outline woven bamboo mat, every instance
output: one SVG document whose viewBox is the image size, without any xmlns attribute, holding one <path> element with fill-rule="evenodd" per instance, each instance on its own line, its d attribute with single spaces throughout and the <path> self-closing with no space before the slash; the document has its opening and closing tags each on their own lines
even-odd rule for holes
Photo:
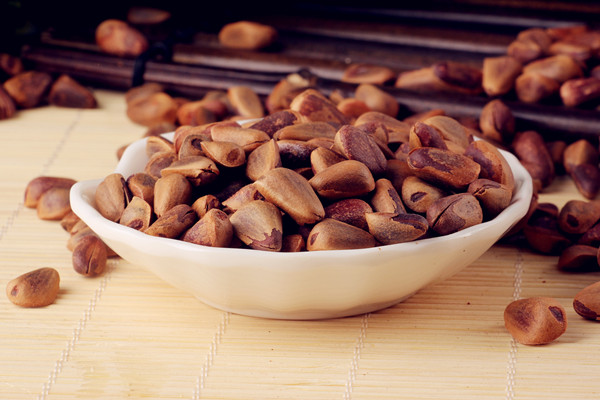
<svg viewBox="0 0 600 400">
<path fill-rule="evenodd" d="M 557 272 L 556 259 L 506 245 L 496 245 L 472 265 L 446 281 L 423 290 L 405 302 L 378 312 L 344 319 L 319 321 L 276 321 L 235 315 L 212 308 L 173 288 L 145 270 L 118 259 L 110 261 L 109 271 L 99 278 L 85 279 L 72 271 L 71 254 L 66 247 L 67 235 L 57 223 L 40 221 L 33 210 L 23 207 L 23 192 L 28 180 L 40 175 L 68 176 L 79 180 L 103 177 L 116 166 L 115 149 L 140 137 L 145 129 L 126 120 L 123 94 L 97 90 L 99 109 L 86 111 L 46 107 L 21 112 L 14 118 L 0 122 L 0 282 L 3 291 L 9 280 L 29 270 L 46 266 L 57 268 L 61 276 L 61 291 L 56 303 L 42 309 L 22 309 L 9 302 L 3 293 L 0 297 L 0 399 L 112 399 L 137 398 L 162 399 L 516 399 L 600 399 L 600 325 L 577 317 L 571 306 L 572 298 L 581 288 L 600 279 L 600 273 L 568 274 Z M 569 326 L 566 333 L 550 345 L 535 347 L 516 344 L 504 328 L 502 314 L 505 306 L 513 299 L 538 295 L 556 297 L 567 310 Z M 571 182 L 558 179 L 541 199 L 561 205 L 578 196 Z"/>
</svg>

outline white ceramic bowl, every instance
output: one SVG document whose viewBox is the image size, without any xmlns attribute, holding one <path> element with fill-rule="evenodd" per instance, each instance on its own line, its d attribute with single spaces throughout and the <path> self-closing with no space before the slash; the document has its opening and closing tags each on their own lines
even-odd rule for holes
<svg viewBox="0 0 600 400">
<path fill-rule="evenodd" d="M 450 235 L 411 242 L 365 249 L 287 253 L 280 253 L 243 249 L 210 248 L 177 240 L 154 237 L 110 221 L 102 217 L 94 207 L 94 192 L 101 179 L 79 182 L 71 189 L 71 206 L 75 213 L 120 256 L 129 262 L 146 268 L 167 282 L 192 294 L 204 303 L 220 309 L 244 315 L 283 319 L 318 319 L 348 316 L 382 309 L 402 301 L 424 287 L 447 278 L 469 265 L 483 254 L 516 223 L 527 213 L 532 193 L 532 183 L 529 175 L 512 154 L 503 152 L 515 176 L 516 188 L 512 202 L 502 213 L 492 220 Z M 145 139 L 140 139 L 127 148 L 115 170 L 127 177 L 133 173 L 142 171 L 148 159 L 145 153 Z"/>
</svg>

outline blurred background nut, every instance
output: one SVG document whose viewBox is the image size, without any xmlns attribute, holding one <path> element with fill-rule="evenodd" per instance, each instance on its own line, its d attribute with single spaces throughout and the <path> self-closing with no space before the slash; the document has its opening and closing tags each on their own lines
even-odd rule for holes
<svg viewBox="0 0 600 400">
<path fill-rule="evenodd" d="M 570 107 L 578 106 L 587 102 L 600 98 L 600 78 L 592 77 L 572 79 L 563 83 L 560 88 L 560 95 L 564 105 Z"/>
<path fill-rule="evenodd" d="M 543 187 L 547 186 L 555 179 L 555 174 L 554 163 L 543 138 L 538 132 L 529 130 L 517 133 L 512 143 L 512 148 L 515 154 L 534 179 L 539 179 Z"/>
<path fill-rule="evenodd" d="M 8 282 L 6 288 L 6 294 L 9 300 L 14 304 L 23 307 L 42 307 L 53 303 L 58 295 L 60 287 L 60 277 L 58 271 L 52 268 L 45 267 L 31 271 L 17 277 Z"/>
<path fill-rule="evenodd" d="M 177 118 L 177 111 L 179 107 L 176 101 L 169 95 L 163 92 L 156 92 L 128 103 L 126 113 L 129 119 L 135 123 L 149 127 L 163 123 L 175 123 Z"/>
<path fill-rule="evenodd" d="M 599 271 L 598 261 L 597 260 L 598 248 L 581 244 L 576 244 L 568 247 L 563 251 L 561 253 L 558 260 L 558 269 L 565 271 L 572 272 Z"/>
<path fill-rule="evenodd" d="M 573 302 L 573 308 L 579 315 L 587 319 L 596 320 L 600 317 L 600 282 L 596 282 L 584 288 L 575 295 Z"/>
<path fill-rule="evenodd" d="M 499 143 L 510 143 L 515 133 L 515 119 L 509 107 L 500 99 L 496 99 L 487 103 L 483 108 L 480 114 L 479 125 L 484 137 L 488 138 Z"/>
<path fill-rule="evenodd" d="M 95 37 L 96 43 L 102 51 L 121 57 L 134 57 L 139 55 L 148 49 L 149 45 L 147 40 L 143 34 L 123 21 L 114 19 L 110 19 L 104 21 L 97 26 L 95 33 Z"/>
<path fill-rule="evenodd" d="M 390 94 L 378 87 L 372 84 L 362 83 L 355 89 L 354 97 L 359 100 L 363 101 L 370 110 L 377 111 L 395 118 L 399 111 L 399 105 L 396 99 Z"/>
<path fill-rule="evenodd" d="M 69 195 L 70 197 L 70 189 L 61 187 L 53 187 L 44 192 L 39 199 L 36 209 L 38 218 L 45 220 L 52 220 L 59 221 L 71 211 Z"/>
<path fill-rule="evenodd" d="M 562 335 L 567 330 L 567 322 L 566 313 L 562 305 L 554 299 L 546 297 L 532 297 L 511 302 L 505 309 L 504 314 L 505 327 L 517 342 L 528 345 L 538 345 L 550 343 Z"/>
<path fill-rule="evenodd" d="M 2 78 L 4 73 L 7 77 L 14 76 L 23 72 L 24 68 L 22 60 L 18 57 L 7 53 L 0 53 L 0 80 L 6 80 Z"/>
<path fill-rule="evenodd" d="M 16 75 L 3 83 L 3 88 L 13 100 L 18 107 L 25 109 L 35 107 L 41 104 L 52 82 L 52 78 L 47 72 L 31 71 L 27 71 Z"/>
<path fill-rule="evenodd" d="M 500 56 L 496 57 L 487 57 L 483 59 L 482 80 L 482 86 L 486 94 L 491 97 L 495 96 L 504 95 L 513 89 L 516 79 L 522 71 L 522 65 L 520 61 L 513 57 L 507 56 Z"/>
<path fill-rule="evenodd" d="M 97 102 L 92 92 L 65 73 L 55 80 L 50 89 L 48 96 L 48 102 L 53 105 L 57 106 L 75 108 L 97 108 Z"/>
<path fill-rule="evenodd" d="M 560 87 L 560 83 L 554 79 L 543 75 L 537 72 L 527 72 L 529 73 L 524 73 L 518 76 L 515 82 L 515 89 L 518 99 L 523 102 L 530 103 L 537 103 L 557 93 Z"/>
<path fill-rule="evenodd" d="M 248 50 L 258 50 L 270 46 L 277 38 L 277 31 L 273 27 L 266 25 L 250 21 L 240 21 L 231 23 L 222 27 L 218 35 L 219 42 L 225 47 Z"/>
<path fill-rule="evenodd" d="M 40 176 L 30 180 L 25 189 L 24 196 L 24 207 L 33 208 L 37 207 L 40 197 L 48 190 L 52 188 L 63 188 L 70 189 L 76 182 L 74 179 L 62 177 L 48 176 Z"/>
<path fill-rule="evenodd" d="M 362 84 L 364 83 L 378 85 L 382 85 L 396 78 L 396 73 L 390 68 L 384 66 L 362 63 L 350 64 L 345 70 L 341 78 L 343 82 Z"/>
<path fill-rule="evenodd" d="M 231 106 L 236 114 L 247 119 L 256 118 L 262 118 L 265 114 L 262 102 L 256 92 L 249 87 L 245 86 L 232 86 L 227 91 L 227 98 Z"/>
<path fill-rule="evenodd" d="M 4 89 L 0 86 L 0 120 L 10 118 L 16 113 L 16 106 L 13 100 Z"/>
</svg>

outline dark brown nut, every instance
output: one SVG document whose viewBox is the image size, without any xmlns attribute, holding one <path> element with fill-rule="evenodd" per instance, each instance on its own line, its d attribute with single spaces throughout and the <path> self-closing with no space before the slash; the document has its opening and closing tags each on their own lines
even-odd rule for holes
<svg viewBox="0 0 600 400">
<path fill-rule="evenodd" d="M 298 173 L 288 168 L 276 168 L 269 171 L 254 183 L 256 187 L 266 200 L 272 203 L 288 214 L 298 225 L 312 224 L 324 218 L 325 212 L 321 201 L 307 180 Z"/>
<path fill-rule="evenodd" d="M 438 235 L 445 235 L 453 233 L 481 223 L 483 220 L 483 213 L 479 201 L 472 195 L 468 193 L 459 193 L 453 195 L 447 196 L 435 201 L 427 211 L 426 216 L 429 225 Z"/>
<path fill-rule="evenodd" d="M 515 183 L 514 175 L 506 159 L 495 146 L 488 142 L 480 140 L 472 142 L 465 151 L 464 155 L 469 157 L 481 166 L 479 177 L 492 180 L 506 186 L 511 192 L 514 191 Z"/>
<path fill-rule="evenodd" d="M 300 252 L 306 250 L 306 243 L 304 237 L 300 234 L 292 234 L 283 236 L 281 252 Z"/>
<path fill-rule="evenodd" d="M 222 141 L 235 143 L 242 147 L 247 154 L 262 144 L 267 142 L 272 139 L 264 132 L 256 129 L 244 128 L 238 126 L 216 125 L 211 128 L 212 141 Z"/>
<path fill-rule="evenodd" d="M 411 150 L 408 157 L 408 165 L 412 170 L 414 175 L 422 179 L 431 183 L 458 190 L 465 189 L 472 182 L 478 178 L 481 169 L 480 165 L 468 157 L 451 151 L 429 147 L 424 147 Z"/>
<path fill-rule="evenodd" d="M 413 176 L 414 175 L 412 170 L 409 166 L 407 162 L 408 158 L 406 154 L 402 159 L 396 159 L 388 160 L 386 171 L 384 177 L 390 180 L 397 191 L 401 194 L 403 181 L 409 176 Z"/>
<path fill-rule="evenodd" d="M 539 179 L 544 187 L 548 186 L 555 178 L 555 173 L 554 164 L 546 146 L 543 138 L 537 131 L 531 131 L 518 132 L 512 143 L 512 147 L 516 155 L 534 179 Z"/>
<path fill-rule="evenodd" d="M 549 34 L 545 29 L 541 28 L 530 28 L 522 31 L 518 33 L 516 40 L 527 41 L 531 41 L 537 43 L 544 53 L 548 51 L 549 48 L 553 41 L 552 37 Z"/>
<path fill-rule="evenodd" d="M 598 271 L 599 267 L 597 259 L 598 248 L 586 245 L 576 244 L 568 247 L 561 253 L 558 262 L 558 268 L 563 271 L 577 272 L 592 271 Z"/>
<path fill-rule="evenodd" d="M 600 247 L 600 224 L 596 224 L 582 235 L 577 242 L 577 244 L 586 245 L 591 246 L 596 248 Z"/>
<path fill-rule="evenodd" d="M 150 204 L 153 204 L 154 200 L 154 186 L 156 182 L 157 178 L 153 177 L 146 173 L 140 172 L 141 173 L 136 173 L 128 177 L 126 181 L 127 182 L 127 186 L 132 196 L 136 196 L 144 200 Z"/>
<path fill-rule="evenodd" d="M 387 245 L 408 242 L 416 240 L 426 235 L 429 227 L 427 220 L 422 216 L 417 214 L 407 213 L 398 214 L 386 212 L 373 212 L 371 213 L 366 213 L 365 217 L 368 225 L 368 231 L 382 244 Z"/>
<path fill-rule="evenodd" d="M 444 61 L 433 64 L 433 73 L 441 80 L 450 85 L 462 88 L 472 93 L 477 93 L 481 92 L 482 73 L 480 69 L 463 63 L 452 61 Z"/>
<path fill-rule="evenodd" d="M 163 123 L 175 123 L 177 116 L 178 103 L 171 96 L 163 92 L 157 92 L 146 97 L 127 103 L 126 114 L 131 121 L 138 124 L 149 127 Z"/>
<path fill-rule="evenodd" d="M 366 165 L 356 160 L 346 160 L 335 164 L 314 175 L 308 182 L 317 193 L 324 198 L 333 200 L 352 197 L 359 197 L 368 193 L 375 189 L 375 182 L 372 174 Z"/>
<path fill-rule="evenodd" d="M 61 226 L 65 231 L 70 233 L 74 226 L 77 224 L 82 222 L 78 215 L 71 211 L 70 211 L 60 220 L 60 224 Z"/>
<path fill-rule="evenodd" d="M 325 122 L 317 121 L 315 122 L 304 122 L 284 127 L 276 132 L 273 137 L 278 140 L 302 140 L 307 141 L 316 138 L 327 138 L 334 139 L 337 130 L 330 124 Z"/>
<path fill-rule="evenodd" d="M 567 147 L 567 143 L 562 140 L 556 140 L 552 141 L 546 142 L 546 146 L 553 161 L 555 168 L 556 173 L 559 174 L 564 172 L 564 151 Z"/>
<path fill-rule="evenodd" d="M 569 200 L 561 209 L 558 219 L 558 223 L 561 230 L 569 234 L 583 234 L 595 225 L 600 219 L 600 201 Z"/>
<path fill-rule="evenodd" d="M 466 127 L 456 120 L 450 117 L 444 116 L 433 116 L 423 121 L 423 123 L 438 130 L 446 142 L 448 146 L 452 143 L 456 144 L 459 147 L 464 150 L 473 140 L 472 134 L 468 131 Z"/>
<path fill-rule="evenodd" d="M 392 184 L 391 181 L 385 178 L 380 178 L 375 183 L 375 191 L 370 202 L 375 212 L 384 212 L 396 214 L 401 214 L 406 213 L 406 210 L 399 194 Z"/>
<path fill-rule="evenodd" d="M 267 201 L 255 200 L 244 205 L 229 217 L 235 236 L 251 248 L 259 250 L 272 251 L 281 251 L 282 243 L 283 230 L 281 212 L 276 206 Z"/>
<path fill-rule="evenodd" d="M 167 211 L 161 216 L 156 219 L 144 232 L 152 236 L 168 238 L 178 238 L 198 220 L 196 213 L 188 204 L 178 204 Z"/>
<path fill-rule="evenodd" d="M 566 38 L 574 35 L 578 35 L 584 33 L 588 31 L 587 25 L 582 24 L 580 25 L 573 25 L 554 27 L 546 28 L 546 31 L 550 37 L 554 40 L 562 40 Z"/>
<path fill-rule="evenodd" d="M 553 79 L 536 72 L 528 72 L 520 75 L 515 82 L 515 91 L 520 101 L 528 103 L 536 103 L 545 99 L 558 92 L 560 87 L 560 83 Z"/>
<path fill-rule="evenodd" d="M 571 107 L 577 106 L 589 101 L 600 98 L 600 78 L 592 77 L 584 78 L 572 79 L 563 83 L 560 88 L 560 95 L 564 105 Z"/>
<path fill-rule="evenodd" d="M 173 173 L 162 177 L 157 180 L 154 186 L 154 200 L 153 207 L 155 214 L 159 217 L 166 213 L 170 209 L 179 204 L 187 204 L 191 201 L 192 186 L 188 179 L 181 174 Z"/>
<path fill-rule="evenodd" d="M 310 161 L 312 170 L 314 174 L 316 174 L 329 167 L 339 162 L 346 160 L 346 158 L 334 151 L 328 149 L 324 147 L 317 147 L 311 152 L 310 157 Z"/>
<path fill-rule="evenodd" d="M 546 77 L 554 80 L 560 83 L 564 82 L 570 79 L 581 77 L 583 72 L 579 63 L 568 55 L 560 54 L 532 62 L 523 67 L 523 73 L 538 73 Z"/>
<path fill-rule="evenodd" d="M 246 163 L 246 154 L 243 148 L 237 144 L 232 142 L 212 141 L 204 141 L 200 143 L 202 153 L 219 165 L 230 168 L 240 167 Z M 182 149 L 185 147 L 186 142 L 185 140 Z M 192 136 L 188 136 L 188 138 L 192 138 Z"/>
<path fill-rule="evenodd" d="M 565 149 L 563 155 L 563 160 L 565 171 L 569 174 L 571 174 L 573 170 L 577 165 L 584 164 L 589 164 L 598 165 L 599 159 L 599 150 L 591 144 L 588 140 L 580 139 L 568 145 Z"/>
<path fill-rule="evenodd" d="M 164 152 L 159 152 L 152 155 L 147 163 L 144 168 L 144 172 L 150 176 L 156 179 L 160 178 L 162 170 L 169 166 L 176 161 L 178 157 L 176 153 L 171 151 L 166 151 Z"/>
<path fill-rule="evenodd" d="M 593 77 L 600 79 L 600 65 L 595 66 L 597 67 L 592 68 L 592 70 L 590 72 L 590 76 Z"/>
<path fill-rule="evenodd" d="M 251 183 L 242 187 L 222 202 L 223 210 L 227 213 L 232 213 L 236 211 L 243 205 L 251 201 L 258 200 L 265 200 L 264 196 L 258 191 L 257 186 L 253 183 Z"/>
<path fill-rule="evenodd" d="M 499 143 L 510 143 L 514 137 L 515 131 L 515 119 L 511 111 L 502 100 L 496 99 L 487 103 L 483 108 L 480 115 L 479 125 L 484 137 L 488 138 Z"/>
<path fill-rule="evenodd" d="M 364 230 L 368 230 L 368 226 L 365 218 L 365 214 L 373 211 L 372 207 L 365 201 L 357 198 L 350 198 L 348 199 L 343 199 L 335 202 L 329 205 L 325 208 L 325 218 L 330 218 L 355 226 Z"/>
<path fill-rule="evenodd" d="M 166 21 L 171 18 L 171 13 L 165 10 L 160 9 L 151 7 L 137 6 L 132 6 L 127 13 L 127 21 L 132 24 L 137 25 L 157 25 L 162 23 Z"/>
<path fill-rule="evenodd" d="M 364 230 L 352 225 L 333 219 L 327 218 L 315 225 L 310 232 L 307 241 L 307 250 L 310 251 L 354 249 L 369 248 L 377 245 L 376 239 L 369 233 Z"/>
<path fill-rule="evenodd" d="M 509 44 L 507 48 L 507 55 L 512 57 L 524 64 L 529 63 L 543 56 L 544 52 L 538 43 L 530 40 L 515 40 Z"/>
<path fill-rule="evenodd" d="M 274 113 L 278 111 L 289 109 L 294 98 L 309 87 L 313 85 L 312 79 L 304 77 L 297 73 L 288 75 L 285 79 L 280 80 L 273 88 L 265 100 L 265 106 L 269 113 Z"/>
<path fill-rule="evenodd" d="M 190 228 L 186 231 L 182 238 L 183 241 L 211 247 L 228 247 L 233 237 L 233 227 L 226 213 L 216 208 L 212 208 L 206 212 L 206 214 Z"/>
<path fill-rule="evenodd" d="M 566 313 L 562 305 L 552 298 L 544 297 L 532 297 L 511 302 L 506 308 L 504 312 L 504 316 L 505 326 L 508 331 L 517 342 L 527 345 L 540 345 L 549 343 L 555 340 L 563 334 L 567 328 L 567 320 Z"/>
<path fill-rule="evenodd" d="M 359 161 L 366 165 L 375 177 L 384 173 L 387 165 L 387 160 L 384 154 L 372 137 L 368 136 L 365 132 L 351 125 L 344 125 L 337 132 L 334 140 L 335 146 L 337 151 L 348 159 Z"/>
<path fill-rule="evenodd" d="M 491 97 L 496 96 L 503 95 L 511 91 L 514 86 L 516 78 L 521 74 L 522 68 L 522 63 L 516 58 L 509 56 L 499 56 L 497 57 L 487 57 L 483 59 L 482 80 L 482 86 L 487 95 Z"/>
<path fill-rule="evenodd" d="M 270 26 L 250 21 L 239 21 L 224 25 L 219 32 L 218 39 L 222 46 L 231 48 L 249 50 L 259 50 L 269 46 L 277 39 L 277 30 Z"/>
<path fill-rule="evenodd" d="M 530 247 L 539 252 L 545 254 L 559 254 L 566 248 L 571 245 L 571 241 L 558 229 L 558 224 L 556 218 L 547 216 L 542 217 L 531 218 L 523 228 L 523 232 Z"/>
<path fill-rule="evenodd" d="M 98 107 L 96 99 L 91 91 L 69 76 L 64 74 L 55 80 L 50 89 L 48 96 L 48 102 L 53 105 L 62 107 L 77 108 L 84 108 L 89 109 Z"/>
<path fill-rule="evenodd" d="M 59 221 L 68 214 L 71 210 L 69 197 L 70 193 L 70 189 L 66 188 L 60 188 L 54 187 L 45 191 L 39 199 L 36 209 L 38 218 L 45 220 Z"/>
<path fill-rule="evenodd" d="M 70 189 L 76 182 L 74 179 L 68 178 L 49 176 L 40 176 L 31 180 L 27 185 L 24 192 L 24 206 L 30 208 L 36 208 L 40 198 L 46 191 L 52 188 L 61 188 Z"/>
<path fill-rule="evenodd" d="M 4 89 L 0 85 L 0 120 L 11 118 L 16 112 L 16 106 L 14 101 Z"/>
<path fill-rule="evenodd" d="M 154 154 L 164 152 L 174 152 L 174 147 L 173 143 L 169 140 L 161 136 L 153 136 L 148 138 L 146 141 L 146 154 L 150 159 Z"/>
<path fill-rule="evenodd" d="M 258 147 L 249 154 L 246 166 L 246 175 L 250 180 L 255 181 L 261 177 L 267 172 L 271 170 L 282 166 L 278 143 L 276 140 L 272 139 Z"/>
<path fill-rule="evenodd" d="M 370 110 L 377 111 L 395 118 L 399 110 L 399 105 L 397 100 L 391 95 L 373 84 L 368 84 L 364 83 L 357 86 L 354 94 L 354 98 L 363 101 Z"/>
<path fill-rule="evenodd" d="M 600 168 L 595 164 L 579 164 L 571 171 L 571 176 L 579 192 L 586 198 L 591 200 L 596 198 L 597 195 L 600 191 Z"/>
<path fill-rule="evenodd" d="M 510 204 L 512 197 L 512 190 L 506 186 L 494 181 L 487 179 L 478 179 L 470 184 L 467 191 L 473 195 L 480 203 L 486 219 L 492 219 L 503 211 Z"/>
<path fill-rule="evenodd" d="M 594 320 L 598 320 L 600 316 L 600 282 L 596 282 L 584 288 L 575 295 L 573 302 L 573 308 L 579 315 L 587 319 Z"/>
<path fill-rule="evenodd" d="M 210 158 L 202 156 L 189 156 L 175 161 L 165 168 L 161 169 L 161 176 L 165 177 L 172 174 L 179 174 L 184 176 L 193 186 L 197 187 L 207 185 L 215 181 L 220 173 L 215 163 Z"/>
<path fill-rule="evenodd" d="M 411 149 L 422 147 L 434 147 L 442 149 L 448 149 L 448 148 L 440 132 L 435 128 L 417 120 L 410 131 L 409 142 L 408 142 Z"/>
<path fill-rule="evenodd" d="M 349 123 L 349 119 L 337 109 L 337 106 L 318 91 L 314 89 L 306 89 L 294 98 L 290 105 L 290 109 L 297 112 L 308 120 L 315 122 L 317 121 L 326 122 L 337 128 L 338 128 Z"/>
<path fill-rule="evenodd" d="M 95 37 L 96 43 L 100 48 L 104 52 L 121 57 L 134 57 L 139 55 L 148 49 L 149 45 L 147 40 L 143 34 L 123 21 L 114 19 L 108 19 L 98 25 L 95 32 Z"/>
<path fill-rule="evenodd" d="M 73 267 L 76 272 L 82 275 L 92 277 L 100 275 L 106 270 L 107 254 L 107 248 L 103 241 L 98 237 L 94 235 L 89 235 L 80 239 L 73 251 L 72 258 Z"/>
<path fill-rule="evenodd" d="M 403 181 L 401 188 L 401 194 L 403 203 L 406 207 L 414 212 L 425 214 L 432 204 L 439 199 L 448 195 L 445 191 L 435 186 L 430 184 L 415 176 L 407 176 Z"/>
<path fill-rule="evenodd" d="M 3 89 L 12 99 L 17 106 L 25 109 L 35 107 L 41 104 L 44 97 L 52 82 L 52 78 L 47 72 L 31 71 L 26 71 L 6 80 L 3 85 Z"/>
<path fill-rule="evenodd" d="M 0 53 L 0 71 L 2 71 L 9 76 L 14 76 L 24 71 L 24 67 L 22 62 L 20 58 L 7 53 Z"/>
<path fill-rule="evenodd" d="M 60 288 L 60 277 L 58 271 L 52 268 L 47 267 L 34 270 L 21 275 L 9 281 L 6 287 L 6 294 L 8 299 L 14 304 L 23 307 L 43 307 L 54 303 L 58 295 Z"/>
<path fill-rule="evenodd" d="M 176 118 L 180 125 L 198 126 L 217 121 L 216 115 L 210 110 L 205 107 L 206 102 L 203 100 L 198 100 L 196 101 L 190 101 L 182 105 L 177 109 Z"/>
<path fill-rule="evenodd" d="M 390 68 L 384 66 L 362 63 L 358 63 L 356 64 L 351 64 L 345 69 L 341 79 L 344 82 L 355 83 L 360 84 L 365 83 L 369 84 L 382 85 L 396 78 L 396 73 Z"/>
<path fill-rule="evenodd" d="M 337 105 L 337 108 L 347 117 L 352 120 L 356 119 L 361 115 L 372 110 L 368 106 L 363 100 L 361 100 L 354 98 L 349 98 L 341 100 Z"/>
<path fill-rule="evenodd" d="M 275 133 L 287 127 L 291 127 L 302 122 L 300 114 L 291 110 L 281 110 L 266 116 L 261 120 L 250 125 L 250 129 L 255 129 L 260 130 L 266 133 L 271 137 L 275 137 Z"/>
<path fill-rule="evenodd" d="M 142 231 L 149 227 L 152 219 L 152 207 L 147 201 L 139 197 L 134 196 L 129 203 L 123 212 L 119 221 L 119 223 L 137 230 Z"/>
<path fill-rule="evenodd" d="M 310 155 L 318 146 L 318 145 L 304 141 L 292 140 L 278 140 L 277 143 L 279 150 L 282 165 L 287 168 L 293 169 L 302 168 L 310 166 Z"/>
<path fill-rule="evenodd" d="M 191 206 L 194 210 L 198 216 L 198 218 L 202 218 L 209 210 L 214 209 L 221 209 L 221 203 L 218 198 L 211 194 L 207 194 L 196 199 Z"/>
<path fill-rule="evenodd" d="M 128 204 L 131 198 L 131 194 L 128 188 L 126 181 L 120 173 L 113 173 L 104 178 L 104 179 L 98 186 L 95 193 L 95 200 L 96 206 L 101 215 L 110 220 L 116 222 L 119 220 L 123 211 Z"/>
</svg>

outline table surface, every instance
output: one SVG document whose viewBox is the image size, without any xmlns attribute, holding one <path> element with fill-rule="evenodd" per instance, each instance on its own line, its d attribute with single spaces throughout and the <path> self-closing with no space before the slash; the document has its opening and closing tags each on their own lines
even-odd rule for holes
<svg viewBox="0 0 600 400">
<path fill-rule="evenodd" d="M 600 324 L 580 318 L 572 309 L 572 299 L 580 289 L 600 279 L 600 272 L 570 275 L 557 270 L 557 257 L 540 255 L 523 248 L 497 244 L 474 263 L 446 281 L 427 288 L 397 306 L 365 315 L 324 321 L 289 321 L 252 318 L 217 310 L 172 287 L 142 268 L 117 258 L 110 260 L 108 272 L 97 278 L 84 278 L 73 271 L 66 233 L 57 222 L 38 220 L 35 210 L 23 206 L 23 192 L 29 180 L 41 175 L 65 176 L 80 180 L 105 177 L 117 165 L 116 149 L 141 137 L 146 129 L 127 120 L 123 93 L 96 90 L 99 109 L 83 110 L 47 106 L 18 112 L 15 117 L 0 122 L 0 283 L 4 289 L 8 281 L 25 272 L 42 267 L 54 267 L 61 275 L 61 290 L 54 305 L 31 310 L 12 305 L 4 294 L 0 298 L 0 399 L 112 399 L 135 398 L 160 399 L 516 399 L 591 399 L 600 397 Z M 534 296 L 554 296 L 567 310 L 568 331 L 556 341 L 545 346 L 524 346 L 515 342 L 504 328 L 503 310 L 512 299 Z M 541 195 L 541 200 L 561 205 L 572 198 L 581 198 L 570 180 L 558 179 Z"/>
</svg>

